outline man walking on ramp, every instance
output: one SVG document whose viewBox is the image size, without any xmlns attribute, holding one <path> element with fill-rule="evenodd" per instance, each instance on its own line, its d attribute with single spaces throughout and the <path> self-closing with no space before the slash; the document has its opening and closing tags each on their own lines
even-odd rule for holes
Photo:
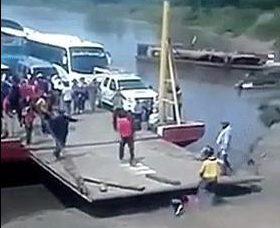
<svg viewBox="0 0 280 228">
<path fill-rule="evenodd" d="M 119 158 L 122 162 L 124 155 L 124 153 L 125 145 L 128 144 L 130 155 L 130 165 L 133 166 L 135 165 L 134 157 L 135 159 L 134 150 L 134 133 L 132 117 L 131 119 L 128 114 L 123 109 L 119 114 L 117 118 L 117 130 L 120 136 L 119 153 Z"/>
</svg>

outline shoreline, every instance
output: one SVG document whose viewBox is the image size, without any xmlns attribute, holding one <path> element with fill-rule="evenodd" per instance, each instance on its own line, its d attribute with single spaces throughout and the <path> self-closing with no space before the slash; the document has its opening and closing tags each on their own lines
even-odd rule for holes
<svg viewBox="0 0 280 228">
<path fill-rule="evenodd" d="M 278 36 L 271 36 L 264 39 L 255 32 L 256 27 L 268 22 L 266 15 L 269 14 L 273 19 L 273 11 L 268 12 L 256 9 L 247 9 L 253 14 L 250 23 L 243 25 L 239 20 L 236 14 L 240 11 L 243 17 L 247 10 L 226 7 L 218 9 L 211 9 L 209 12 L 203 9 L 201 16 L 193 18 L 194 14 L 189 7 L 183 7 L 173 6 L 171 10 L 171 28 L 173 28 L 172 34 L 175 41 L 189 42 L 195 34 L 198 38 L 198 45 L 207 48 L 213 47 L 217 49 L 230 49 L 230 51 L 240 51 L 249 52 L 266 53 L 275 49 L 275 45 Z M 84 14 L 88 30 L 94 30 L 96 26 L 95 23 L 104 22 L 110 26 L 118 21 L 119 26 L 127 20 L 144 21 L 152 25 L 160 27 L 161 21 L 161 5 L 152 5 L 148 6 L 144 4 L 113 4 L 115 3 L 85 5 L 81 3 L 77 6 L 69 4 L 68 6 L 59 5 L 59 9 L 65 11 L 71 10 L 74 13 Z M 51 9 L 58 9 L 53 4 L 39 4 L 31 5 L 23 2 L 19 5 L 7 2 L 2 5 L 22 7 L 40 7 Z M 227 26 L 220 21 L 218 16 L 221 16 L 229 14 L 229 25 Z M 110 14 L 117 20 L 109 21 L 106 16 Z M 237 20 L 235 24 L 233 22 Z"/>
</svg>

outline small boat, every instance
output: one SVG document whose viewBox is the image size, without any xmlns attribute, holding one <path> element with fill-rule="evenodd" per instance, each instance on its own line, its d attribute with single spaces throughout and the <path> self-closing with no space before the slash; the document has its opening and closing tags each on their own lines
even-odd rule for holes
<svg viewBox="0 0 280 228">
<path fill-rule="evenodd" d="M 260 74 L 253 74 L 251 73 L 246 75 L 244 80 L 239 81 L 235 86 L 236 88 L 244 90 L 259 89 L 279 89 L 280 87 L 280 71 L 276 72 L 268 72 Z"/>
<path fill-rule="evenodd" d="M 202 121 L 188 121 L 184 123 L 184 122 L 179 125 L 177 124 L 171 124 L 162 126 L 158 126 L 158 135 L 159 135 L 164 139 L 169 142 L 171 142 L 181 147 L 184 147 L 191 144 L 192 143 L 197 141 L 202 138 L 205 133 L 205 123 Z"/>
<path fill-rule="evenodd" d="M 253 70 L 263 70 L 269 68 L 273 68 L 275 64 L 271 63 L 267 64 L 268 59 L 265 55 L 250 53 L 231 53 L 221 52 L 213 50 L 191 50 L 183 47 L 183 45 L 177 44 L 173 46 L 173 52 L 175 63 L 181 63 L 179 64 L 189 63 L 209 67 L 214 67 L 234 69 Z M 155 45 L 147 44 L 138 44 L 137 49 L 137 53 L 136 57 L 137 61 L 143 61 L 150 62 L 159 61 L 160 51 L 160 47 Z"/>
</svg>

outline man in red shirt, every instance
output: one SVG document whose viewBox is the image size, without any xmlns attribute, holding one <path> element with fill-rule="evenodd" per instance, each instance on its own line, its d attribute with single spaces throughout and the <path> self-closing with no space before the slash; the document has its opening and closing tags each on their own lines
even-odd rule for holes
<svg viewBox="0 0 280 228">
<path fill-rule="evenodd" d="M 135 159 L 134 150 L 134 136 L 133 121 L 125 111 L 121 111 L 118 116 L 117 121 L 117 130 L 120 136 L 119 155 L 119 159 L 122 160 L 123 160 L 124 154 L 124 149 L 126 144 L 128 144 L 130 155 L 130 165 L 133 166 L 134 166 L 134 157 Z"/>
</svg>

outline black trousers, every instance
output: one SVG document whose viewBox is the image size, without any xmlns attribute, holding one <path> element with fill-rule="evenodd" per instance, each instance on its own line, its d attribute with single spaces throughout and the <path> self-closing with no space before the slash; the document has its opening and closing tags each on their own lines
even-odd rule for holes
<svg viewBox="0 0 280 228">
<path fill-rule="evenodd" d="M 127 144 L 129 148 L 130 158 L 130 162 L 134 160 L 135 156 L 134 151 L 134 138 L 132 137 L 122 137 L 119 145 L 119 159 L 122 160 L 123 160 L 124 154 L 125 145 Z"/>
<path fill-rule="evenodd" d="M 206 192 L 211 193 L 216 194 L 217 180 L 209 179 L 202 179 L 199 185 L 199 189 L 204 191 L 208 191 Z"/>
<path fill-rule="evenodd" d="M 58 139 L 55 140 L 56 146 L 54 152 L 53 152 L 55 156 L 59 157 L 61 152 L 65 146 L 66 142 L 66 140 Z"/>
<path fill-rule="evenodd" d="M 30 125 L 25 125 L 26 137 L 26 142 L 28 146 L 31 142 L 33 129 L 33 124 L 28 124 Z"/>
</svg>

